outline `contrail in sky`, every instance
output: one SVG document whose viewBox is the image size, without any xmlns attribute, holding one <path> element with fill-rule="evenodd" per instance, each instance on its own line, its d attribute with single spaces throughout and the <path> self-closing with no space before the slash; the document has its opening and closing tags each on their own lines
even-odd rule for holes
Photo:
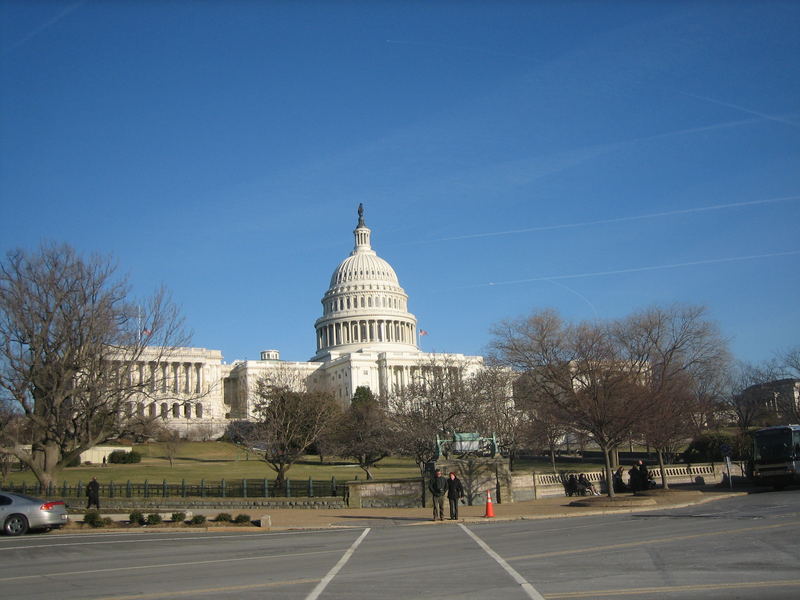
<svg viewBox="0 0 800 600">
<path fill-rule="evenodd" d="M 689 214 L 738 207 L 750 206 L 800 200 L 800 196 L 787 196 L 783 197 L 714 205 L 639 215 L 572 223 L 491 232 L 487 232 L 440 238 L 430 241 L 450 241 L 509 235 L 534 232 L 582 227 L 586 226 L 624 222 L 648 219 L 685 214 Z"/>
<path fill-rule="evenodd" d="M 722 101 L 709 97 L 681 91 L 677 91 L 686 96 L 716 104 L 737 110 L 749 114 L 757 116 L 763 119 L 769 120 L 789 125 L 795 127 L 800 128 L 800 124 L 780 117 L 752 110 L 735 104 Z"/>
<path fill-rule="evenodd" d="M 21 39 L 14 43 L 3 51 L 2 54 L 6 54 L 28 42 L 30 40 L 36 36 L 85 4 L 89 0 L 81 0 L 66 7 L 54 16 L 22 37 Z"/>
<path fill-rule="evenodd" d="M 388 44 L 414 46 L 420 46 L 463 51 L 507 58 L 515 58 L 542 63 L 545 61 L 525 55 L 495 51 L 487 48 L 446 44 L 434 42 L 406 40 L 394 40 L 388 39 L 384 41 Z"/>
<path fill-rule="evenodd" d="M 692 266 L 716 264 L 796 255 L 800 254 L 800 249 L 783 252 L 722 258 L 661 265 L 655 265 L 624 269 L 560 275 L 494 282 L 490 282 L 459 287 L 455 289 L 466 289 L 537 282 L 555 281 L 559 280 L 584 278 L 661 270 Z"/>
</svg>

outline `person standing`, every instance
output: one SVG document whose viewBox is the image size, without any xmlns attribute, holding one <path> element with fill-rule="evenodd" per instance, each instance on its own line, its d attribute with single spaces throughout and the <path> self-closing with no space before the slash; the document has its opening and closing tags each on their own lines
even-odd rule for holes
<svg viewBox="0 0 800 600">
<path fill-rule="evenodd" d="M 99 511 L 99 496 L 100 486 L 96 479 L 96 477 L 92 477 L 91 481 L 87 484 L 86 493 L 88 499 L 87 504 L 87 510 L 91 508 L 94 505 Z"/>
<path fill-rule="evenodd" d="M 631 491 L 635 492 L 641 489 L 639 483 L 639 474 L 638 465 L 634 464 L 628 471 L 629 478 L 629 482 L 628 484 Z"/>
<path fill-rule="evenodd" d="M 464 496 L 464 492 L 462 484 L 454 472 L 450 472 L 447 481 L 447 493 L 449 502 L 450 516 L 450 520 L 458 520 L 458 507 L 460 499 Z"/>
<path fill-rule="evenodd" d="M 624 482 L 623 475 L 624 473 L 622 465 L 621 467 L 620 465 L 613 475 L 613 488 L 615 493 L 621 493 L 626 491 L 626 486 Z"/>
<path fill-rule="evenodd" d="M 442 475 L 442 471 L 440 469 L 436 469 L 434 477 L 431 480 L 428 488 L 432 495 L 433 507 L 433 521 L 437 520 L 437 514 L 439 521 L 443 520 L 444 495 L 447 491 L 448 487 L 447 479 Z"/>
<path fill-rule="evenodd" d="M 650 475 L 646 463 L 642 460 L 638 460 L 639 484 L 640 490 L 645 490 L 649 489 L 650 485 Z"/>
</svg>

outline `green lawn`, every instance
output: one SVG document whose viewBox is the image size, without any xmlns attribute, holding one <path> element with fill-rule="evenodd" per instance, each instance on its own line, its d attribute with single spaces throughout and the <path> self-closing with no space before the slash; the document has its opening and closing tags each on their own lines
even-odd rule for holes
<svg viewBox="0 0 800 600">
<path fill-rule="evenodd" d="M 202 480 L 210 481 L 265 478 L 274 480 L 275 472 L 254 454 L 245 452 L 240 448 L 227 442 L 185 442 L 180 445 L 172 468 L 161 443 L 138 444 L 134 449 L 142 454 L 142 462 L 138 464 L 88 465 L 64 469 L 60 479 L 61 483 L 75 484 L 79 481 L 85 483 L 94 476 L 104 483 L 111 481 L 122 483 L 129 481 L 136 483 L 147 481 L 153 483 L 165 480 L 169 483 L 198 483 Z M 328 480 L 334 475 L 338 481 L 365 479 L 366 475 L 358 466 L 341 459 L 329 458 L 330 462 L 320 463 L 318 457 L 309 455 L 297 462 L 286 475 L 293 480 Z M 380 462 L 372 471 L 376 479 L 419 477 L 418 467 L 409 457 L 390 457 Z M 547 460 L 518 459 L 515 463 L 515 471 L 552 472 L 551 463 Z M 577 472 L 602 470 L 603 465 L 598 463 L 569 463 L 556 461 L 558 471 L 573 471 Z M 12 472 L 8 479 L 16 483 L 35 483 L 35 477 L 29 472 Z"/>
<path fill-rule="evenodd" d="M 154 443 L 135 446 L 135 451 L 142 453 L 142 462 L 138 464 L 88 465 L 63 470 L 60 482 L 71 484 L 89 481 L 93 475 L 103 482 L 160 482 L 164 480 L 171 483 L 198 483 L 202 480 L 213 481 L 249 478 L 253 479 L 262 478 L 274 479 L 276 473 L 255 455 L 246 453 L 236 446 L 225 442 L 184 442 L 180 447 L 171 467 L 162 444 Z M 295 464 L 287 474 L 289 479 L 306 480 L 310 477 L 315 480 L 328 480 L 334 475 L 338 481 L 366 478 L 366 474 L 357 465 L 333 458 L 330 463 L 320 463 L 318 456 L 306 456 Z M 381 479 L 415 477 L 419 475 L 419 470 L 412 460 L 404 457 L 390 457 L 380 462 L 373 470 L 374 477 Z M 35 483 L 35 478 L 31 472 L 12 472 L 8 479 L 16 483 Z"/>
</svg>

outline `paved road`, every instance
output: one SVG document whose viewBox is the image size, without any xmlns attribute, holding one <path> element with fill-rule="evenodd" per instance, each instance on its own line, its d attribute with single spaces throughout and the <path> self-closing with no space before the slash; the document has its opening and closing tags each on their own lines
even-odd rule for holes
<svg viewBox="0 0 800 600">
<path fill-rule="evenodd" d="M 756 598 L 764 600 L 800 597 L 800 489 L 733 498 L 694 507 L 633 514 L 465 525 L 452 523 L 269 533 L 229 533 L 197 532 L 30 535 L 23 538 L 0 538 L 0 587 L 3 597 L 19 599 L 161 600 L 175 598 L 295 599 L 299 600 L 428 598 L 499 599 L 623 598 L 706 599 Z"/>
</svg>

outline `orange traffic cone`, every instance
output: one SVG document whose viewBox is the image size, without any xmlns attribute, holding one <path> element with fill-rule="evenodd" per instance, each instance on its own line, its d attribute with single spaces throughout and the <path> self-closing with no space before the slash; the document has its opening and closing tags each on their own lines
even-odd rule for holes
<svg viewBox="0 0 800 600">
<path fill-rule="evenodd" d="M 495 517 L 491 495 L 490 490 L 487 490 L 487 496 L 485 513 L 484 518 L 488 518 Z"/>
</svg>

